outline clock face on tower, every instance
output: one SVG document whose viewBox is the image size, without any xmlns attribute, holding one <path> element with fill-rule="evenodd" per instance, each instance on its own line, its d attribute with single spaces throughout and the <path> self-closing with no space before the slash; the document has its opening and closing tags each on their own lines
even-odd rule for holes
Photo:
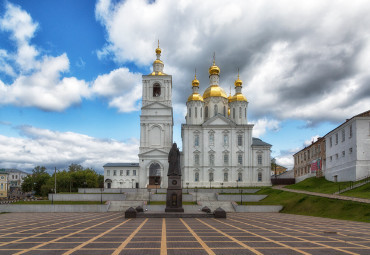
<svg viewBox="0 0 370 255">
<path fill-rule="evenodd" d="M 173 185 L 176 185 L 177 183 L 176 179 L 175 181 L 174 179 L 172 182 Z"/>
</svg>

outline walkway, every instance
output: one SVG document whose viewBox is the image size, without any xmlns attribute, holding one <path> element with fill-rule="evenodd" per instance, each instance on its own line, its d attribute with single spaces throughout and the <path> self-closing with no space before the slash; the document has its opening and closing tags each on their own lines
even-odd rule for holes
<svg viewBox="0 0 370 255">
<path fill-rule="evenodd" d="M 370 223 L 347 221 L 306 216 L 272 213 L 229 213 L 227 219 L 133 219 L 125 219 L 122 213 L 12 213 L 0 215 L 1 222 L 0 229 L 0 254 L 52 255 L 106 255 L 110 254 L 131 255 L 225 255 L 231 254 L 248 255 L 253 254 L 280 255 L 309 255 L 370 254 Z"/>
<path fill-rule="evenodd" d="M 321 193 L 306 191 L 292 189 L 284 188 L 284 186 L 283 186 L 277 185 L 279 186 L 274 186 L 271 188 L 276 189 L 291 192 L 305 194 L 309 195 L 318 196 L 335 199 L 346 200 L 364 203 L 369 203 L 370 205 L 370 199 L 358 198 L 354 197 L 350 197 L 338 195 Z"/>
</svg>

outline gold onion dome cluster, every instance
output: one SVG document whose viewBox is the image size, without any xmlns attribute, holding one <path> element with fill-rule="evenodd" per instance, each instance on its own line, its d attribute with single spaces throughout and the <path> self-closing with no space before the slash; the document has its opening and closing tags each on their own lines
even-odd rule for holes
<svg viewBox="0 0 370 255">
<path fill-rule="evenodd" d="M 236 93 L 235 95 L 230 98 L 229 96 L 229 102 L 242 101 L 246 101 L 247 103 L 247 100 L 242 93 Z M 241 87 L 242 85 L 242 80 L 240 80 L 239 75 L 238 76 L 237 81 L 236 79 L 234 83 L 235 87 Z"/>
<path fill-rule="evenodd" d="M 195 92 L 191 94 L 188 99 L 188 103 L 190 101 L 202 101 L 203 103 L 203 98 L 199 93 L 195 93 Z M 199 87 L 199 79 L 198 81 L 195 74 L 194 80 L 192 82 L 192 86 L 195 87 Z"/>
</svg>

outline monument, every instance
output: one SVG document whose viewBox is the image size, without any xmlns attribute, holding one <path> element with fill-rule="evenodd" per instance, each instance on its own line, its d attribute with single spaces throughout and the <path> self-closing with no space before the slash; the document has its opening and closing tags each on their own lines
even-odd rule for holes
<svg viewBox="0 0 370 255">
<path fill-rule="evenodd" d="M 165 212 L 184 212 L 182 205 L 182 190 L 181 177 L 180 156 L 180 152 L 178 148 L 176 143 L 173 144 L 168 156 L 169 167 L 167 177 L 168 175 L 168 184 L 166 200 L 166 205 Z"/>
</svg>

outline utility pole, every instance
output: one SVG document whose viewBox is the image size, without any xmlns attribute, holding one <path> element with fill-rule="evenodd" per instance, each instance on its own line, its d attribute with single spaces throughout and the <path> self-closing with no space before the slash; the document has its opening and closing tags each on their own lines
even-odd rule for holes
<svg viewBox="0 0 370 255">
<path fill-rule="evenodd" d="M 57 191 L 56 186 L 57 181 L 56 174 L 56 166 L 55 169 L 55 174 L 54 172 L 55 178 L 55 187 L 54 189 L 55 195 Z"/>
</svg>

